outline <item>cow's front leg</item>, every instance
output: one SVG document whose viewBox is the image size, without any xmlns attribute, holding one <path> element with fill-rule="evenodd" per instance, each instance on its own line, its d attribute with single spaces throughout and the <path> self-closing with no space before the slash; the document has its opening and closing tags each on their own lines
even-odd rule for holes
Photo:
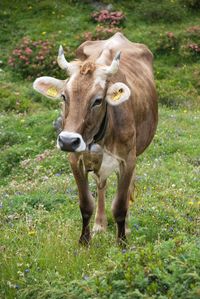
<svg viewBox="0 0 200 299">
<path fill-rule="evenodd" d="M 107 222 L 107 221 L 105 213 L 105 198 L 106 184 L 106 180 L 102 180 L 104 181 L 97 181 L 97 197 L 98 195 L 97 204 L 95 218 L 95 222 L 93 228 L 93 233 L 101 232 L 106 230 Z"/>
<path fill-rule="evenodd" d="M 88 179 L 88 175 L 86 171 L 84 170 L 84 166 L 82 160 L 78 160 L 78 159 L 75 154 L 71 154 L 70 157 L 70 161 L 73 173 L 77 184 L 79 195 L 79 203 L 80 209 L 82 216 L 82 232 L 79 241 L 79 243 L 88 245 L 87 244 L 89 243 L 91 237 L 90 232 L 89 222 L 93 212 L 94 206 L 94 204 L 92 196 L 89 190 Z"/>
<path fill-rule="evenodd" d="M 118 188 L 116 197 L 113 202 L 112 207 L 113 215 L 117 224 L 117 238 L 119 243 L 123 243 L 126 239 L 126 218 L 128 210 L 130 195 L 130 186 L 135 166 L 135 160 L 132 155 L 131 159 L 130 157 L 127 161 L 120 164 L 120 170 L 118 178 Z"/>
</svg>

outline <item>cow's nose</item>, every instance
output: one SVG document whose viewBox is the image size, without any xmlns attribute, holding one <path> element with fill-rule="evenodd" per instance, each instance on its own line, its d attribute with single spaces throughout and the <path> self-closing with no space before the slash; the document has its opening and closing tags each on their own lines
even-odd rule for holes
<svg viewBox="0 0 200 299">
<path fill-rule="evenodd" d="M 68 137 L 60 135 L 58 137 L 58 143 L 60 147 L 61 150 L 71 152 L 77 151 L 75 150 L 80 146 L 81 140 L 79 137 Z"/>
</svg>

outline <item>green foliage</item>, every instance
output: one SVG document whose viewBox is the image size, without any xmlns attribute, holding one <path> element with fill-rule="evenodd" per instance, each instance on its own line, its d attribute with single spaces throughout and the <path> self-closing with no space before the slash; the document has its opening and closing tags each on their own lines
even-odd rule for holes
<svg viewBox="0 0 200 299">
<path fill-rule="evenodd" d="M 18 72 L 22 77 L 24 79 L 34 80 L 33 78 L 41 76 L 47 73 L 51 74 L 53 76 L 59 75 L 60 71 L 57 65 L 56 59 L 57 55 L 54 42 L 40 40 L 36 41 L 31 40 L 29 37 L 24 37 L 20 43 L 12 52 L 9 58 L 8 63 L 14 72 Z"/>
<path fill-rule="evenodd" d="M 194 9 L 194 10 L 199 9 L 200 9 L 200 2 L 197 0 L 183 0 L 182 2 L 188 7 Z"/>
<path fill-rule="evenodd" d="M 0 158 L 1 169 L 0 170 L 0 177 L 4 177 L 10 174 L 11 171 L 15 169 L 14 167 L 18 165 L 20 161 L 24 160 L 28 157 L 32 157 L 37 154 L 46 149 L 50 148 L 54 145 L 55 139 L 55 133 L 53 128 L 52 123 L 55 118 L 55 113 L 49 112 L 38 114 L 37 115 L 29 116 L 2 115 L 0 118 L 0 125 L 1 129 L 0 138 L 0 144 L 2 152 Z"/>
<path fill-rule="evenodd" d="M 165 0 L 157 1 L 159 0 L 155 0 L 151 1 L 144 1 L 136 2 L 135 5 L 135 11 L 138 16 L 144 21 L 149 23 L 160 22 L 169 22 L 167 23 L 177 22 L 181 21 L 184 17 L 186 13 L 185 9 L 181 6 L 177 0 L 171 1 Z"/>
<path fill-rule="evenodd" d="M 32 84 L 19 84 L 16 82 L 12 82 L 10 78 L 4 78 L 6 79 L 2 81 L 0 88 L 0 95 L 1 99 L 0 104 L 0 111 L 11 112 L 11 111 L 15 111 L 16 113 L 20 113 L 37 111 L 41 109 L 45 110 L 54 108 L 55 109 L 59 107 L 59 105 L 57 101 L 53 101 L 49 99 L 43 97 L 32 89 Z M 9 79 L 11 82 L 7 82 Z"/>
<path fill-rule="evenodd" d="M 0 110 L 3 111 L 8 111 L 15 110 L 18 112 L 23 112 L 28 110 L 30 105 L 30 99 L 28 99 L 24 93 L 19 94 L 21 93 L 15 89 L 14 91 L 12 84 L 4 83 L 0 88 L 0 99 L 1 97 L 0 106 Z"/>
<path fill-rule="evenodd" d="M 156 51 L 155 53 L 158 54 L 168 54 L 173 53 L 178 51 L 180 46 L 180 42 L 177 37 L 174 36 L 173 32 L 169 32 L 165 34 L 160 34 L 160 37 L 157 42 Z"/>
</svg>

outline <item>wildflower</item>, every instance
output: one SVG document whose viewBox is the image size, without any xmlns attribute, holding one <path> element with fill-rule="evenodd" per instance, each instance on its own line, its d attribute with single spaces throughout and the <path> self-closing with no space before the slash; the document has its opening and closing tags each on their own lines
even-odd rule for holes
<svg viewBox="0 0 200 299">
<path fill-rule="evenodd" d="M 26 55 L 27 54 L 31 54 L 32 52 L 32 51 L 28 46 L 25 50 Z"/>
<path fill-rule="evenodd" d="M 175 38 L 174 33 L 172 32 L 167 32 L 167 37 L 171 39 L 174 38 Z"/>
<path fill-rule="evenodd" d="M 85 280 L 89 280 L 89 276 L 88 275 L 84 275 L 83 278 Z"/>
<path fill-rule="evenodd" d="M 23 60 L 27 60 L 27 57 L 23 55 L 21 55 L 20 54 L 19 59 Z"/>
<path fill-rule="evenodd" d="M 28 233 L 29 236 L 35 236 L 36 235 L 36 231 L 34 230 L 30 230 Z"/>
<path fill-rule="evenodd" d="M 135 224 L 133 225 L 136 230 L 139 230 L 139 225 L 137 224 Z"/>
</svg>

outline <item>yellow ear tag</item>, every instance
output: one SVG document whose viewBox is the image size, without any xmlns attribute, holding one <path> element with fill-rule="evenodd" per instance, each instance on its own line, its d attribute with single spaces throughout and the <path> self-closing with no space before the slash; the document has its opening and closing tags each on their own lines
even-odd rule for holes
<svg viewBox="0 0 200 299">
<path fill-rule="evenodd" d="M 119 91 L 114 92 L 112 99 L 114 101 L 118 101 L 123 93 L 124 93 L 123 89 L 122 88 L 118 90 Z"/>
<path fill-rule="evenodd" d="M 54 87 L 52 87 L 47 90 L 47 95 L 52 97 L 56 97 L 58 93 L 57 89 Z"/>
</svg>

